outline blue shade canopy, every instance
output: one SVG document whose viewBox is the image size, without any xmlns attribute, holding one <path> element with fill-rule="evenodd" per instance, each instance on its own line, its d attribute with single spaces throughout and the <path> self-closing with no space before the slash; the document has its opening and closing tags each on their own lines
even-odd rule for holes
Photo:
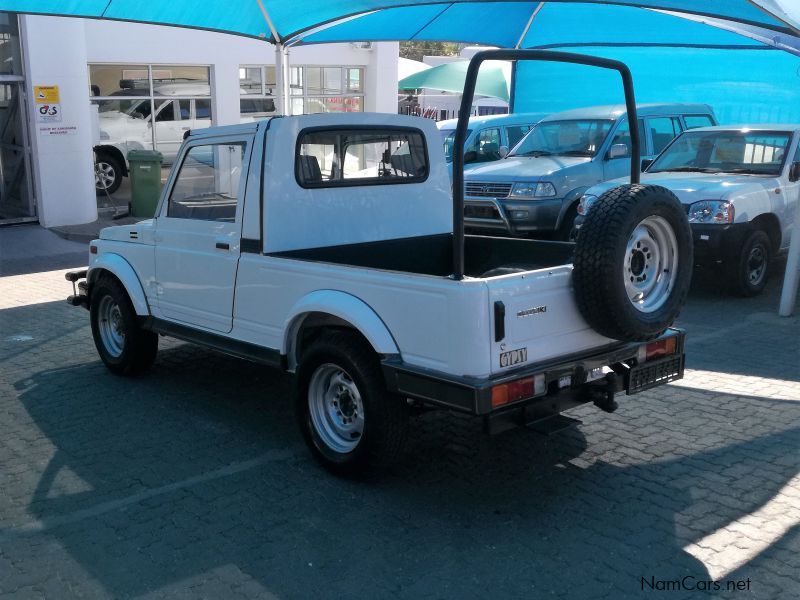
<svg viewBox="0 0 800 600">
<path fill-rule="evenodd" d="M 0 11 L 111 19 L 205 29 L 265 39 L 273 42 L 298 41 L 333 41 L 342 34 L 319 28 L 347 27 L 348 39 L 439 39 L 514 46 L 539 2 L 492 2 L 488 0 L 463 0 L 445 3 L 420 0 L 279 0 L 171 0 L 167 2 L 144 2 L 134 0 L 0 0 Z M 592 13 L 602 9 L 631 7 L 671 11 L 692 17 L 717 19 L 728 25 L 737 33 L 758 32 L 764 37 L 793 41 L 799 52 L 800 10 L 794 0 L 586 0 L 581 5 Z M 560 9 L 574 3 L 569 0 L 549 0 L 545 7 L 548 11 Z M 391 11 L 391 17 L 371 17 L 382 10 Z"/>
</svg>

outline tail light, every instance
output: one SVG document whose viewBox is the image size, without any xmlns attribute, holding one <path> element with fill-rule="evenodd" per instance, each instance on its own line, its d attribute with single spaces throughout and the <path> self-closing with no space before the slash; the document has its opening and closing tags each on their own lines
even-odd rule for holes
<svg viewBox="0 0 800 600">
<path fill-rule="evenodd" d="M 509 382 L 497 385 L 492 388 L 492 407 L 496 408 L 513 402 L 545 393 L 546 390 L 544 374 L 537 375 L 523 378 Z"/>
<path fill-rule="evenodd" d="M 671 355 L 675 353 L 677 349 L 677 337 L 671 336 L 654 341 L 639 347 L 638 354 L 638 358 L 639 362 L 644 362 L 658 358 Z"/>
</svg>

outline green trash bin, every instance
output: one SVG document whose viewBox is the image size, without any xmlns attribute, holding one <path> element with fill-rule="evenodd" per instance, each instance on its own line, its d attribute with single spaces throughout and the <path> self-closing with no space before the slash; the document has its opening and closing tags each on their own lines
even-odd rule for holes
<svg viewBox="0 0 800 600">
<path fill-rule="evenodd" d="M 163 156 L 159 151 L 143 150 L 130 150 L 127 155 L 129 166 L 129 174 L 131 186 L 131 192 L 130 215 L 136 217 L 150 218 L 154 216 L 161 191 L 161 167 L 163 160 Z"/>
</svg>

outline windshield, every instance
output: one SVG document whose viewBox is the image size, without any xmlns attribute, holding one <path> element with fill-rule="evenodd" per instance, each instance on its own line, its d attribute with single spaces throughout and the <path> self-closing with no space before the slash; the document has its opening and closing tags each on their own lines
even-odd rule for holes
<svg viewBox="0 0 800 600">
<path fill-rule="evenodd" d="M 440 132 L 442 139 L 446 160 L 448 162 L 452 162 L 453 158 L 453 149 L 456 130 L 454 129 L 441 129 Z M 466 136 L 468 138 L 472 130 L 468 128 Z"/>
<path fill-rule="evenodd" d="M 571 156 L 582 156 L 591 157 L 595 155 L 602 145 L 613 124 L 613 120 L 601 120 L 578 119 L 574 120 L 549 121 L 541 122 L 534 126 L 509 155 L 516 156 L 548 156 L 552 155 Z"/>
<path fill-rule="evenodd" d="M 771 175 L 779 175 L 792 133 L 784 132 L 754 131 L 687 131 L 682 134 L 656 159 L 646 172 L 680 172 L 737 173 Z"/>
<path fill-rule="evenodd" d="M 151 106 L 149 98 L 145 99 L 119 99 L 93 100 L 98 106 L 99 113 L 121 113 L 136 118 L 145 118 L 150 115 L 151 110 Z"/>
</svg>

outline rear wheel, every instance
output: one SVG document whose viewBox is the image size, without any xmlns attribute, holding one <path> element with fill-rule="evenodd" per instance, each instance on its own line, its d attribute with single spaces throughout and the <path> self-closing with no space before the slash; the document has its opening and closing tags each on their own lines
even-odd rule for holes
<svg viewBox="0 0 800 600">
<path fill-rule="evenodd" d="M 626 341 L 644 341 L 658 336 L 673 323 L 685 301 L 691 280 L 693 261 L 693 249 L 690 226 L 681 204 L 671 191 L 658 186 L 646 186 L 636 184 L 612 189 L 600 196 L 587 215 L 576 242 L 573 279 L 577 302 L 582 315 L 595 330 L 608 337 Z"/>
<path fill-rule="evenodd" d="M 740 296 L 755 296 L 762 292 L 768 280 L 770 263 L 772 257 L 771 242 L 768 235 L 762 230 L 755 230 L 745 240 L 739 253 L 731 259 L 728 265 L 728 277 L 733 293 Z"/>
<path fill-rule="evenodd" d="M 298 370 L 296 404 L 298 422 L 306 442 L 317 460 L 328 469 L 340 475 L 355 475 L 384 469 L 393 463 L 401 453 L 407 433 L 408 406 L 404 399 L 387 391 L 376 354 L 356 335 L 344 332 L 325 333 L 310 346 L 303 356 Z"/>
<path fill-rule="evenodd" d="M 157 334 L 141 329 L 138 324 L 135 311 L 125 290 L 117 280 L 109 277 L 101 277 L 94 285 L 91 293 L 90 320 L 94 341 L 101 359 L 108 369 L 119 375 L 137 375 L 147 370 L 152 364 L 157 354 L 158 340 Z"/>
</svg>

